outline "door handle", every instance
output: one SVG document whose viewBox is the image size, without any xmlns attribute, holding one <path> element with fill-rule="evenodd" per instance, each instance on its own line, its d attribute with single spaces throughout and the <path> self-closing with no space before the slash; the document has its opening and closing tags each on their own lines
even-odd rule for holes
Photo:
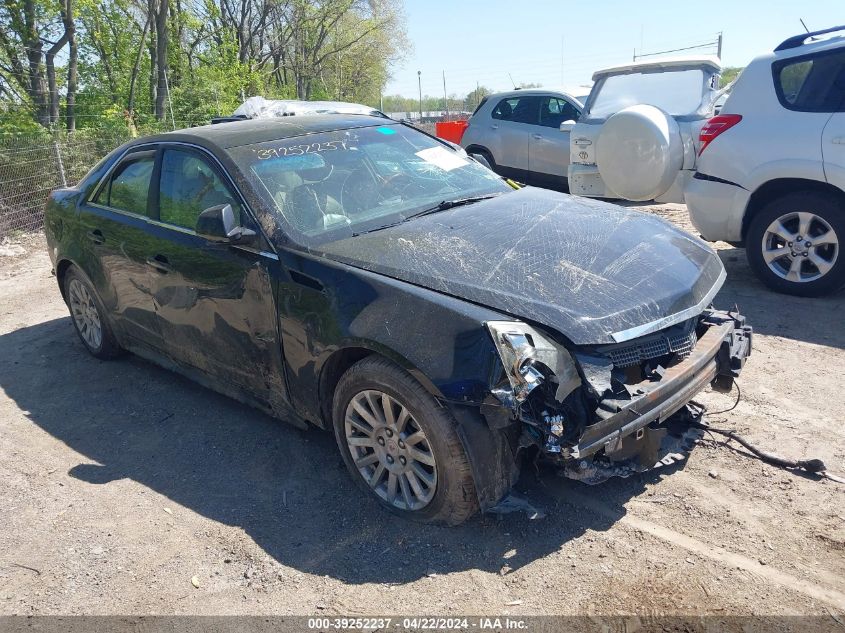
<svg viewBox="0 0 845 633">
<path fill-rule="evenodd" d="M 496 124 L 492 124 L 490 125 L 491 129 L 497 129 L 500 127 Z"/>
<path fill-rule="evenodd" d="M 95 229 L 87 232 L 87 236 L 89 240 L 96 244 L 102 244 L 105 242 L 105 238 L 102 233 L 99 229 Z"/>
<path fill-rule="evenodd" d="M 841 145 L 845 145 L 845 136 L 839 136 L 841 137 L 836 137 L 832 139 L 832 143 L 835 144 Z"/>
<path fill-rule="evenodd" d="M 173 271 L 173 267 L 169 264 L 168 259 L 162 255 L 157 255 L 147 259 L 146 264 L 157 271 L 162 274 L 167 274 Z"/>
<path fill-rule="evenodd" d="M 298 284 L 318 291 L 323 292 L 325 288 L 321 281 L 313 277 L 292 269 L 288 269 L 292 281 Z"/>
<path fill-rule="evenodd" d="M 532 137 L 535 139 L 539 140 L 543 138 L 543 136 L 539 134 L 532 134 Z"/>
</svg>

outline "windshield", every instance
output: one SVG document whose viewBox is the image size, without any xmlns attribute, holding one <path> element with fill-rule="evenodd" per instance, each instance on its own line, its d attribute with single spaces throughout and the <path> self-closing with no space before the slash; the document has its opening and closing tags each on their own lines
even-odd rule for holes
<svg viewBox="0 0 845 633">
<path fill-rule="evenodd" d="M 696 113 L 701 107 L 705 86 L 705 72 L 699 68 L 667 72 L 634 73 L 608 76 L 599 84 L 598 91 L 589 107 L 589 118 L 604 119 L 629 106 L 643 104 L 655 106 L 674 116 L 681 116 Z"/>
<path fill-rule="evenodd" d="M 394 124 L 377 127 L 349 129 L 284 139 L 233 148 L 229 152 L 273 211 L 283 230 L 296 241 L 311 246 L 381 228 L 407 219 L 444 201 L 509 192 L 513 189 L 494 173 L 434 139 L 408 127 Z"/>
</svg>

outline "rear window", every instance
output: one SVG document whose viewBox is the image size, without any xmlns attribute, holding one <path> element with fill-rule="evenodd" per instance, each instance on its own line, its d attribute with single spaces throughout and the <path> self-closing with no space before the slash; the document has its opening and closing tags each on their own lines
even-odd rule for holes
<svg viewBox="0 0 845 633">
<path fill-rule="evenodd" d="M 845 55 L 845 50 L 837 50 L 811 56 L 780 61 L 773 65 L 774 82 L 779 101 L 787 109 L 806 112 L 835 112 L 845 110 Z"/>
<path fill-rule="evenodd" d="M 698 112 L 702 105 L 705 89 L 709 90 L 704 71 L 698 68 L 667 72 L 633 73 L 607 76 L 600 85 L 589 107 L 589 118 L 606 118 L 627 107 L 640 104 L 652 105 L 674 116 L 690 115 Z"/>
</svg>

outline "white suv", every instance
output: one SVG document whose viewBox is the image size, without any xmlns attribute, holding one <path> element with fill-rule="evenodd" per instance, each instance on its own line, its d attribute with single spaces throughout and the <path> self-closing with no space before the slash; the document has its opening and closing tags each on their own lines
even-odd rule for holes
<svg viewBox="0 0 845 633">
<path fill-rule="evenodd" d="M 755 58 L 740 75 L 718 116 L 711 118 L 701 131 L 694 177 L 686 183 L 684 195 L 693 223 L 705 239 L 744 242 L 749 264 L 762 281 L 777 291 L 804 296 L 815 296 L 834 291 L 845 285 L 845 176 L 845 36 L 819 40 L 817 36 L 845 29 L 839 27 L 789 38 L 770 53 Z"/>
<path fill-rule="evenodd" d="M 718 85 L 721 67 L 717 57 L 697 56 L 633 63 L 597 71 L 593 76 L 595 82 L 582 115 L 571 132 L 570 161 L 568 172 L 570 192 L 578 195 L 605 198 L 619 198 L 637 201 L 654 200 L 666 202 L 683 202 L 684 185 L 692 177 L 697 153 L 696 143 L 701 129 L 714 112 L 714 105 L 719 96 Z"/>
</svg>

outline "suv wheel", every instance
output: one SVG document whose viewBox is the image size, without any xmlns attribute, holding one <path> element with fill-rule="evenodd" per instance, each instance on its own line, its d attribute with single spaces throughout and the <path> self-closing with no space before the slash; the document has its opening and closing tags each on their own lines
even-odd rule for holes
<svg viewBox="0 0 845 633">
<path fill-rule="evenodd" d="M 455 419 L 413 377 L 385 359 L 370 356 L 355 364 L 340 379 L 333 399 L 333 421 L 336 440 L 348 469 L 357 483 L 384 507 L 402 516 L 424 522 L 456 525 L 470 517 L 477 510 L 477 497 L 466 454 L 457 433 Z"/>
<path fill-rule="evenodd" d="M 798 192 L 784 196 L 769 203 L 754 217 L 749 227 L 746 242 L 746 253 L 751 268 L 764 283 L 776 291 L 801 296 L 819 296 L 836 290 L 845 285 L 845 254 L 841 253 L 845 240 L 845 209 L 834 197 L 816 192 Z"/>
</svg>

